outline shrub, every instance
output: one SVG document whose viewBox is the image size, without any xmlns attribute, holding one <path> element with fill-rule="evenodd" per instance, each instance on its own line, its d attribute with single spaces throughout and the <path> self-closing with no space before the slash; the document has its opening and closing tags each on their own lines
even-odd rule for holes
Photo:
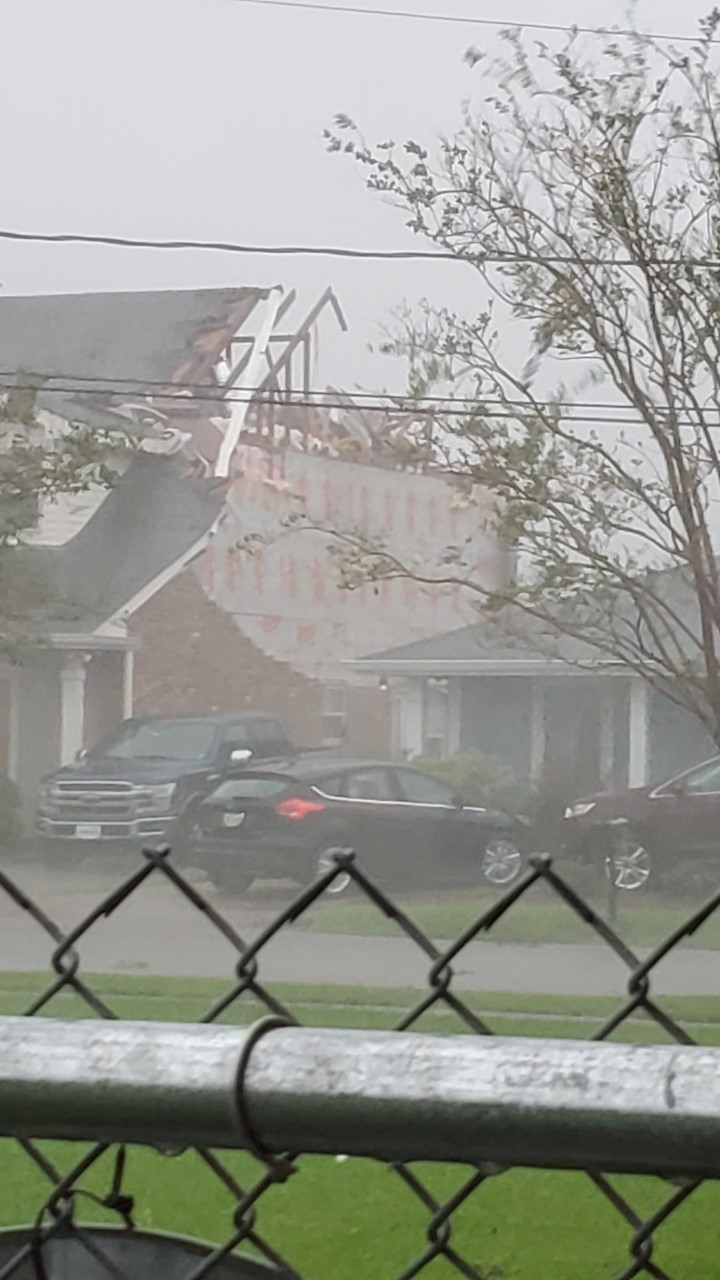
<svg viewBox="0 0 720 1280">
<path fill-rule="evenodd" d="M 500 758 L 468 750 L 443 760 L 419 757 L 412 760 L 412 764 L 425 772 L 445 781 L 465 803 L 481 805 L 518 812 L 523 808 L 526 792 L 517 781 L 511 767 Z"/>
</svg>

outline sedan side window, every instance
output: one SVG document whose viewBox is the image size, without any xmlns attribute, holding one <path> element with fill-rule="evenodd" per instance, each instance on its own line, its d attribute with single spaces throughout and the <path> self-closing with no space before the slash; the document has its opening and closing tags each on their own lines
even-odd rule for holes
<svg viewBox="0 0 720 1280">
<path fill-rule="evenodd" d="M 715 794 L 720 793 L 720 759 L 716 759 L 695 770 L 682 779 L 683 790 L 689 794 Z"/>
<path fill-rule="evenodd" d="M 399 778 L 403 799 L 411 803 L 450 807 L 456 807 L 456 800 L 452 789 L 445 783 L 438 779 L 411 768 L 396 770 Z"/>
<path fill-rule="evenodd" d="M 355 770 L 344 777 L 342 795 L 349 799 L 387 801 L 392 801 L 397 799 L 391 773 L 387 770 L 382 768 L 367 768 Z"/>
</svg>

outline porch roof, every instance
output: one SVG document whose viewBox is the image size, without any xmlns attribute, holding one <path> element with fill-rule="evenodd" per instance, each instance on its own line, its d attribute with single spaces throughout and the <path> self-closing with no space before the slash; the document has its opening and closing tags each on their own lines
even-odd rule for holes
<svg viewBox="0 0 720 1280">
<path fill-rule="evenodd" d="M 479 623 L 357 659 L 352 664 L 357 671 L 382 675 L 425 675 L 439 677 L 470 675 L 537 675 L 560 676 L 619 672 L 626 670 L 623 664 L 603 657 L 590 646 L 566 637 L 558 637 L 554 642 L 556 657 L 515 637 L 499 644 L 497 627 L 488 628 L 485 624 Z"/>
</svg>

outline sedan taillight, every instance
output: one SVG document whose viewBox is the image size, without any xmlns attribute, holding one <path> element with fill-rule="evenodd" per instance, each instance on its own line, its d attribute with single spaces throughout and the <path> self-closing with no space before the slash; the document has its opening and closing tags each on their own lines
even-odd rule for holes
<svg viewBox="0 0 720 1280">
<path fill-rule="evenodd" d="M 322 803 L 301 797 L 289 797 L 277 803 L 274 807 L 277 814 L 289 820 L 300 821 L 314 814 L 324 811 L 326 806 Z"/>
</svg>

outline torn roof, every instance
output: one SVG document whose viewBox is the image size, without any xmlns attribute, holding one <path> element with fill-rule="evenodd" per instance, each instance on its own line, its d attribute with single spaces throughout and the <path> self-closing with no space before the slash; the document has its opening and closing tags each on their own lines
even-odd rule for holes
<svg viewBox="0 0 720 1280">
<path fill-rule="evenodd" d="M 91 633 L 125 609 L 127 605 L 176 566 L 178 572 L 185 560 L 207 540 L 218 521 L 225 502 L 225 487 L 215 480 L 189 475 L 183 459 L 138 454 L 82 530 L 60 548 L 28 547 L 17 550 L 41 598 L 30 624 L 51 633 Z"/>
<path fill-rule="evenodd" d="M 190 381 L 217 385 L 212 373 L 214 364 L 259 301 L 267 297 L 269 290 L 257 288 L 143 291 L 0 297 L 0 384 L 11 385 L 19 372 L 68 378 L 98 378 L 105 381 L 121 379 L 167 383 Z"/>
</svg>

